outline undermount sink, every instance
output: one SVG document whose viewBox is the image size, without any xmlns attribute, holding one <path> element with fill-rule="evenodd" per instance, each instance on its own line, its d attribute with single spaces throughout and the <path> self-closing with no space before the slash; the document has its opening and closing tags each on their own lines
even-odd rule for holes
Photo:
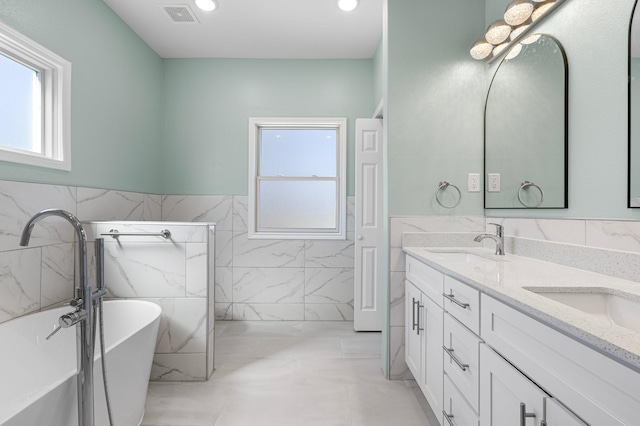
<svg viewBox="0 0 640 426">
<path fill-rule="evenodd" d="M 640 333 L 640 301 L 629 298 L 622 294 L 615 293 L 611 290 L 604 288 L 584 290 L 585 291 L 567 291 L 561 292 L 544 289 L 536 289 L 526 288 L 530 291 L 586 313 L 612 324 L 618 325 L 634 331 Z"/>
<path fill-rule="evenodd" d="M 490 262 L 502 262 L 503 260 L 496 257 L 489 257 L 490 255 L 485 256 L 479 254 L 466 251 L 454 250 L 429 250 L 430 252 L 442 257 L 448 261 L 455 262 L 469 263 Z"/>
</svg>

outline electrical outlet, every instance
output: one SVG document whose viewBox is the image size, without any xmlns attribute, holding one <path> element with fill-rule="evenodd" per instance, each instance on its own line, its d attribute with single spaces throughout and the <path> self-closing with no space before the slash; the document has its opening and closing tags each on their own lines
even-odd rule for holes
<svg viewBox="0 0 640 426">
<path fill-rule="evenodd" d="M 469 173 L 468 176 L 468 192 L 480 192 L 480 174 L 478 173 Z"/>
<path fill-rule="evenodd" d="M 488 186 L 487 191 L 490 192 L 500 192 L 500 174 L 498 173 L 489 173 L 488 176 Z"/>
</svg>

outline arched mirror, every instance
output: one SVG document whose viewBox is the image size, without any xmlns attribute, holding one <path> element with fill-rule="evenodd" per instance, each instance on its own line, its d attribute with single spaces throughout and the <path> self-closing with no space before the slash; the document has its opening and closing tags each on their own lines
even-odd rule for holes
<svg viewBox="0 0 640 426">
<path fill-rule="evenodd" d="M 567 208 L 567 153 L 568 149 L 567 110 L 568 71 L 565 53 L 558 41 L 548 35 L 533 34 L 514 47 L 504 58 L 497 69 L 490 86 L 485 109 L 485 208 Z"/>
<path fill-rule="evenodd" d="M 639 9 L 636 2 L 631 19 L 629 49 L 629 153 L 628 157 L 629 161 L 628 172 L 628 207 L 636 208 L 640 208 L 640 21 Z"/>
</svg>

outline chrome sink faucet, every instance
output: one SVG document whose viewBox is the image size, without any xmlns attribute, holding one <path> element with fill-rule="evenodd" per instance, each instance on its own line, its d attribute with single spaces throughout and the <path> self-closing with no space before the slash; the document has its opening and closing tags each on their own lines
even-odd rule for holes
<svg viewBox="0 0 640 426">
<path fill-rule="evenodd" d="M 488 224 L 496 226 L 496 234 L 490 234 L 484 233 L 479 235 L 474 238 L 474 241 L 479 242 L 487 238 L 494 240 L 496 244 L 496 248 L 495 253 L 497 255 L 505 255 L 504 248 L 504 241 L 503 226 L 499 224 L 495 223 L 490 223 Z"/>
</svg>

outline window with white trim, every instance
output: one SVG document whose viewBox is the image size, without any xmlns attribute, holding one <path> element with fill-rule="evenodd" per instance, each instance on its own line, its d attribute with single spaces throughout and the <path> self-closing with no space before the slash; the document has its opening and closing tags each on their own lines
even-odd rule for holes
<svg viewBox="0 0 640 426">
<path fill-rule="evenodd" d="M 70 170 L 70 105 L 71 63 L 0 22 L 0 160 L 57 169 Z"/>
<path fill-rule="evenodd" d="M 249 192 L 248 215 L 249 238 L 300 239 L 346 239 L 346 118 L 250 118 L 249 141 Z"/>
</svg>

